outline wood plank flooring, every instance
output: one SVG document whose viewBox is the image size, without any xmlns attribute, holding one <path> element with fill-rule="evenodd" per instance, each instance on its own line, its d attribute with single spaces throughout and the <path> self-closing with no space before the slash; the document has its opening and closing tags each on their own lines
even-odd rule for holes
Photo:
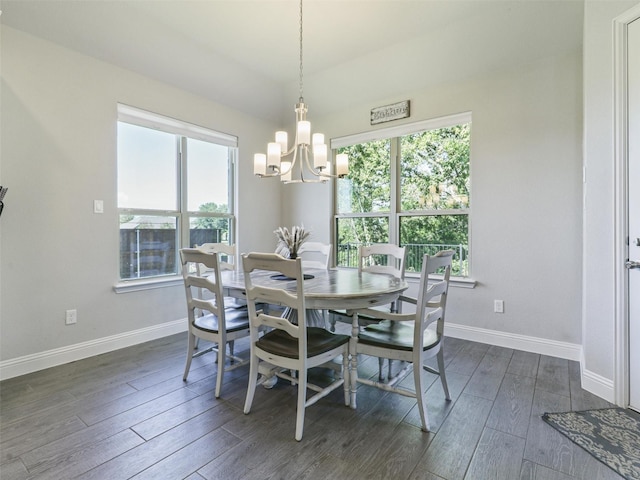
<svg viewBox="0 0 640 480">
<path fill-rule="evenodd" d="M 450 338 L 445 339 L 446 369 L 452 401 L 446 402 L 438 377 L 425 372 L 431 433 L 421 432 L 415 400 L 360 385 L 356 412 L 345 406 L 341 389 L 307 409 L 303 441 L 294 441 L 296 389 L 282 380 L 271 391 L 258 387 L 251 414 L 242 414 L 249 367 L 243 367 L 226 374 L 222 398 L 214 399 L 215 373 L 213 354 L 194 359 L 187 383 L 182 381 L 187 334 L 182 334 L 0 382 L 0 479 L 5 480 L 38 479 L 137 479 L 199 480 L 268 479 L 436 479 L 605 480 L 622 478 L 544 423 L 539 416 L 545 412 L 602 408 L 610 405 L 580 388 L 579 365 L 575 362 Z M 374 358 L 361 358 L 359 375 L 377 376 L 378 364 Z M 236 353 L 247 354 L 248 341 L 236 341 Z M 312 374 L 319 380 L 330 372 L 319 369 Z M 402 382 L 412 386 L 412 375 Z"/>
</svg>

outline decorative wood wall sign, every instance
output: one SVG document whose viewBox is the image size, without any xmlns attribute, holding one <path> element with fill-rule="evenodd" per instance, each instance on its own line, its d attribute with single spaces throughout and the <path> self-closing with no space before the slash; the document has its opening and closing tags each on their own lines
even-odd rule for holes
<svg viewBox="0 0 640 480">
<path fill-rule="evenodd" d="M 370 123 L 373 125 L 409 117 L 410 115 L 410 100 L 404 101 L 384 106 L 373 108 L 371 111 Z"/>
</svg>

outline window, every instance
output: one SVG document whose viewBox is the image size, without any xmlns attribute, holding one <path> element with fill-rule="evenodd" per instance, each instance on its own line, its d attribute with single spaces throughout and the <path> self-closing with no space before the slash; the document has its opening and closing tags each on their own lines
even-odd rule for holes
<svg viewBox="0 0 640 480">
<path fill-rule="evenodd" d="M 237 138 L 127 106 L 118 105 L 118 207 L 120 222 L 120 280 L 126 280 L 179 274 L 178 252 L 180 248 L 210 242 L 234 243 L 235 211 L 233 200 Z"/>
<path fill-rule="evenodd" d="M 455 252 L 452 274 L 464 277 L 469 275 L 470 151 L 471 114 L 466 113 L 333 140 L 331 145 L 341 153 L 347 153 L 350 159 L 349 176 L 336 182 L 335 242 L 338 266 L 356 267 L 358 258 L 358 246 L 365 244 L 389 242 L 405 246 L 407 251 L 406 271 L 420 273 L 422 255 L 452 248 Z"/>
</svg>

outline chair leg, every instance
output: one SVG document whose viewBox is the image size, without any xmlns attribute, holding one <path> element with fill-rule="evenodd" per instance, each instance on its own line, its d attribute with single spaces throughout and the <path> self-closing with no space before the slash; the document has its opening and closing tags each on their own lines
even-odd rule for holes
<svg viewBox="0 0 640 480">
<path fill-rule="evenodd" d="M 217 364 L 217 377 L 216 382 L 215 397 L 219 398 L 221 394 L 224 375 L 225 369 L 225 364 L 226 352 L 223 344 L 222 348 L 219 343 L 218 347 Z"/>
<path fill-rule="evenodd" d="M 307 373 L 309 372 L 305 369 L 300 371 L 298 377 L 298 395 L 297 404 L 296 427 L 295 439 L 299 442 L 302 438 L 303 434 L 305 411 L 306 398 L 307 382 Z"/>
<path fill-rule="evenodd" d="M 185 370 L 183 376 L 183 381 L 186 381 L 188 376 L 193 355 L 197 342 L 197 337 L 190 332 L 188 334 L 188 348 L 186 360 Z"/>
<path fill-rule="evenodd" d="M 345 400 L 345 405 L 349 406 L 350 402 L 350 366 L 349 355 L 347 349 L 344 350 L 343 357 L 342 373 L 344 382 L 343 384 Z"/>
<path fill-rule="evenodd" d="M 384 378 L 382 373 L 384 360 L 381 356 L 378 360 L 379 364 L 379 378 L 378 376 L 379 381 L 383 381 Z"/>
<path fill-rule="evenodd" d="M 229 346 L 230 358 L 230 363 L 233 363 L 234 361 L 233 357 L 234 355 L 234 340 L 232 340 L 228 342 Z"/>
<path fill-rule="evenodd" d="M 249 380 L 247 390 L 244 408 L 244 413 L 247 414 L 250 412 L 254 396 L 257 383 L 258 375 L 258 367 L 259 359 L 257 356 L 251 355 L 250 364 Z"/>
<path fill-rule="evenodd" d="M 442 345 L 437 355 L 437 360 L 440 379 L 441 380 L 445 395 L 445 399 L 449 401 L 451 400 L 446 379 L 444 361 L 443 354 L 443 350 Z"/>
<path fill-rule="evenodd" d="M 350 401 L 350 405 L 352 409 L 356 409 L 356 402 L 357 380 L 358 373 L 357 370 L 357 353 L 352 353 L 350 361 L 349 373 L 350 385 L 350 394 L 351 398 Z"/>
<path fill-rule="evenodd" d="M 425 394 L 422 383 L 422 368 L 420 368 L 420 363 L 414 365 L 413 371 L 414 375 L 414 383 L 415 387 L 416 397 L 418 408 L 420 415 L 422 427 L 422 431 L 428 432 L 429 430 L 428 418 L 426 408 L 425 398 Z"/>
</svg>

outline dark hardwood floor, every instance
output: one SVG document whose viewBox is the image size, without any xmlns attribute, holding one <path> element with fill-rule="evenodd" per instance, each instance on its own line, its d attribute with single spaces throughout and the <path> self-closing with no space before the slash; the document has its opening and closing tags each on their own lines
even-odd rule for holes
<svg viewBox="0 0 640 480">
<path fill-rule="evenodd" d="M 295 442 L 295 388 L 281 380 L 272 391 L 258 387 L 251 414 L 242 414 L 248 374 L 248 366 L 226 374 L 222 399 L 215 400 L 213 354 L 194 359 L 188 381 L 182 382 L 187 334 L 181 334 L 1 382 L 0 387 L 0 474 L 1 480 L 38 479 L 227 479 L 527 479 L 617 479 L 622 478 L 540 420 L 543 412 L 607 407 L 608 403 L 581 389 L 577 362 L 449 338 L 445 342 L 446 369 L 452 401 L 446 402 L 437 376 L 423 372 L 428 381 L 427 399 L 432 432 L 421 432 L 415 400 L 360 385 L 356 412 L 345 406 L 341 389 L 307 409 L 303 441 Z M 359 374 L 377 375 L 377 359 L 363 357 Z M 236 352 L 246 352 L 249 343 L 245 340 L 236 344 Z M 320 380 L 329 373 L 319 369 L 313 375 Z M 404 382 L 412 385 L 411 375 Z"/>
</svg>

